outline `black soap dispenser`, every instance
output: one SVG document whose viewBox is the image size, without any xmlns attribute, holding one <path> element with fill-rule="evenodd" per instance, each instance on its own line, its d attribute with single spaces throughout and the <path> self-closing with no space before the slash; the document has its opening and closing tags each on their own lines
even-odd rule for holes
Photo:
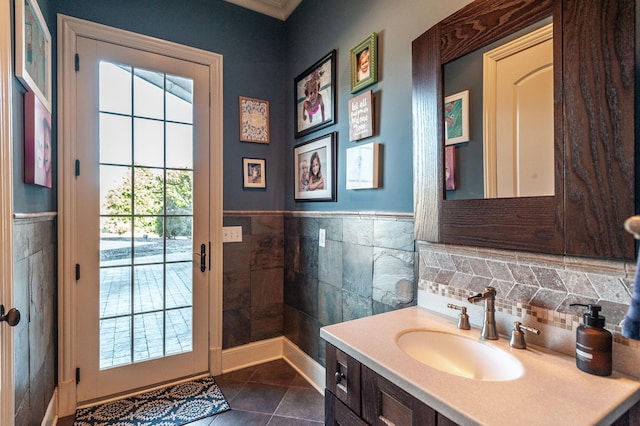
<svg viewBox="0 0 640 426">
<path fill-rule="evenodd" d="M 578 327 L 576 333 L 576 364 L 579 369 L 588 373 L 600 376 L 609 376 L 612 372 L 612 334 L 604 328 L 605 324 L 605 317 L 598 315 L 601 309 L 601 305 L 587 304 L 571 304 L 571 306 L 584 306 L 589 310 L 583 314 L 583 318 L 584 324 Z"/>
</svg>

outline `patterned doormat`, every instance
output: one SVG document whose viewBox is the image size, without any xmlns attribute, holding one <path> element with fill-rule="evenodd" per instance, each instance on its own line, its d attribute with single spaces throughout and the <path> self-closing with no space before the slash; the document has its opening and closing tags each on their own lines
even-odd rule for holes
<svg viewBox="0 0 640 426">
<path fill-rule="evenodd" d="M 213 377 L 207 377 L 187 382 L 170 386 L 123 399 L 113 401 L 100 405 L 77 409 L 74 426 L 94 426 L 103 425 L 132 426 L 153 425 L 157 426 L 182 425 L 229 410 L 230 407 Z"/>
</svg>

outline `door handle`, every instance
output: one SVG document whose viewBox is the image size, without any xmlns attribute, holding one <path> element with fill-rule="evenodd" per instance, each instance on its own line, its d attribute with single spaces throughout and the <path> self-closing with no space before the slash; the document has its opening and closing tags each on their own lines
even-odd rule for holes
<svg viewBox="0 0 640 426">
<path fill-rule="evenodd" d="M 0 305 L 0 322 L 6 322 L 10 326 L 15 326 L 19 323 L 21 316 L 19 310 L 15 308 L 11 308 L 5 315 L 5 310 L 4 305 Z"/>
<path fill-rule="evenodd" d="M 200 271 L 205 273 L 206 269 L 206 246 L 203 242 L 200 247 L 200 253 L 194 253 L 194 255 L 196 255 L 200 257 Z"/>
</svg>

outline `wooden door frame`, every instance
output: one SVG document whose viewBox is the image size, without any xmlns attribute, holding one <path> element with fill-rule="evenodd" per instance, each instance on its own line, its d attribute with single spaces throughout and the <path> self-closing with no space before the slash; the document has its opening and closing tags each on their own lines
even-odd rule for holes
<svg viewBox="0 0 640 426">
<path fill-rule="evenodd" d="M 0 71 L 0 229 L 0 304 L 4 304 L 7 309 L 13 306 L 13 174 L 12 149 L 13 140 L 12 123 L 12 88 L 13 80 L 11 18 L 11 0 L 1 0 L 0 6 Z M 14 375 L 13 368 L 13 330 L 5 324 L 0 324 L 0 377 L 0 424 L 11 426 L 14 424 L 15 406 Z"/>
<path fill-rule="evenodd" d="M 58 310 L 59 362 L 58 369 L 59 385 L 58 416 L 66 416 L 75 413 L 77 400 L 76 385 L 77 331 L 75 326 L 77 318 L 76 306 L 77 292 L 75 287 L 76 231 L 76 207 L 75 202 L 76 184 L 74 175 L 77 143 L 75 106 L 76 92 L 75 57 L 77 37 L 85 37 L 198 63 L 210 67 L 210 106 L 209 110 L 210 180 L 209 208 L 210 212 L 211 267 L 209 285 L 209 373 L 220 374 L 222 364 L 222 195 L 223 163 L 222 159 L 223 135 L 223 111 L 222 84 L 223 60 L 222 55 L 58 14 L 58 200 L 59 212 L 58 246 L 59 306 Z"/>
</svg>

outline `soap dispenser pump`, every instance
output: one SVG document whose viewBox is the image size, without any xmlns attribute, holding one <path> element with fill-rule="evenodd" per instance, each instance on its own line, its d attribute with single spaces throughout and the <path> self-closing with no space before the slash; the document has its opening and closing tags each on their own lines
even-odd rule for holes
<svg viewBox="0 0 640 426">
<path fill-rule="evenodd" d="M 612 372 L 612 334 L 604 328 L 605 324 L 605 317 L 598 315 L 601 309 L 601 305 L 591 304 L 571 304 L 571 306 L 582 306 L 588 309 L 583 316 L 583 324 L 578 327 L 576 331 L 576 364 L 579 369 L 588 373 L 600 376 L 609 376 Z"/>
</svg>

